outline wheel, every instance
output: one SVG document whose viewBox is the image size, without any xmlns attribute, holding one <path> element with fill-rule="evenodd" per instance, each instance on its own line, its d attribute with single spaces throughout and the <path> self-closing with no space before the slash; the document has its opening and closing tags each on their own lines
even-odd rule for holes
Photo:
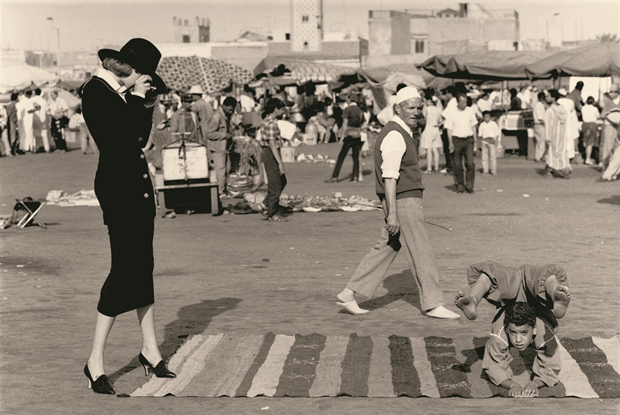
<svg viewBox="0 0 620 415">
<path fill-rule="evenodd" d="M 157 190 L 156 189 L 157 199 L 157 207 L 160 218 L 164 216 L 166 212 L 164 191 L 161 189 Z"/>
<path fill-rule="evenodd" d="M 216 216 L 220 214 L 221 206 L 219 195 L 218 186 L 212 186 L 210 189 L 211 212 L 213 216 Z"/>
</svg>

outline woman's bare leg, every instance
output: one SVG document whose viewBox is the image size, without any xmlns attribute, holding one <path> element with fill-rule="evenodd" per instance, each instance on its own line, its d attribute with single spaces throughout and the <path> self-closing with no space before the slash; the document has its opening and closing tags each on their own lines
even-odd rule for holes
<svg viewBox="0 0 620 415">
<path fill-rule="evenodd" d="M 88 367 L 94 381 L 95 380 L 105 373 L 104 366 L 104 353 L 107 340 L 109 334 L 115 321 L 116 317 L 111 317 L 98 313 L 92 350 L 88 362 Z"/>
<path fill-rule="evenodd" d="M 158 346 L 155 332 L 154 305 L 150 303 L 150 305 L 143 307 L 137 309 L 138 317 L 143 339 L 143 346 L 141 351 L 145 358 L 154 366 L 158 364 L 162 359 Z"/>
</svg>

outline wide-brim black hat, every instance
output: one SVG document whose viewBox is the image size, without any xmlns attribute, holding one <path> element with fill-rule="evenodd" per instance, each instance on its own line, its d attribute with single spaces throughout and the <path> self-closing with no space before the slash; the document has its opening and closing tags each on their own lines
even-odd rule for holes
<svg viewBox="0 0 620 415">
<path fill-rule="evenodd" d="M 142 74 L 151 76 L 153 80 L 153 84 L 156 88 L 156 93 L 161 94 L 166 93 L 166 86 L 163 80 L 155 72 L 161 58 L 161 54 L 157 47 L 147 40 L 140 38 L 134 38 L 129 41 L 118 51 L 110 49 L 102 49 L 97 53 L 102 62 L 107 58 L 114 58 L 131 66 L 138 72 Z"/>
</svg>

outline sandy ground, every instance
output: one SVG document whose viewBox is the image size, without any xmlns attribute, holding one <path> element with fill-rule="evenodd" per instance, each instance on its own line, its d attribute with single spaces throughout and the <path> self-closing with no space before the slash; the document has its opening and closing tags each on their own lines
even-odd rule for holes
<svg viewBox="0 0 620 415">
<path fill-rule="evenodd" d="M 225 332 L 344 335 L 356 332 L 361 335 L 444 336 L 485 336 L 495 309 L 485 302 L 477 320 L 441 321 L 421 316 L 417 289 L 403 255 L 397 258 L 375 298 L 359 302 L 374 311 L 362 317 L 338 312 L 335 296 L 376 241 L 382 224 L 381 211 L 367 212 L 294 213 L 287 224 L 267 222 L 259 215 L 180 215 L 173 219 L 156 218 L 155 251 L 156 326 L 162 354 L 168 358 L 188 335 Z M 82 370 L 90 351 L 99 291 L 109 269 L 109 246 L 100 208 L 46 206 L 38 216 L 48 227 L 0 230 L 1 413 L 13 414 L 169 414 L 184 413 L 373 414 L 520 413 L 528 410 L 561 412 L 565 414 L 620 414 L 620 400 L 541 399 L 534 401 L 501 399 L 357 399 L 345 397 L 320 399 L 230 398 L 120 398 L 96 395 L 88 389 Z M 466 287 L 465 269 L 469 264 L 489 259 L 508 265 L 558 263 L 568 272 L 573 299 L 566 317 L 560 323 L 560 336 L 577 338 L 591 335 L 609 337 L 619 334 L 619 237 L 620 189 L 617 182 L 598 183 L 599 172 L 587 166 L 575 166 L 571 180 L 545 178 L 537 171 L 543 167 L 522 157 L 510 156 L 498 160 L 498 177 L 476 175 L 475 194 L 456 194 L 451 177 L 440 174 L 424 176 L 426 220 L 452 229 L 427 226 L 436 255 L 446 306 L 458 312 L 452 303 L 456 291 Z M 39 154 L 0 159 L 0 214 L 10 214 L 16 197 L 44 198 L 49 190 L 78 191 L 92 189 L 98 157 L 73 151 L 63 154 Z M 134 312 L 118 317 L 106 350 L 106 371 L 118 393 L 130 393 L 147 381 L 136 359 L 142 343 Z M 322 163 L 287 163 L 288 194 L 328 195 L 335 192 L 375 199 L 371 159 L 364 159 L 365 181 L 355 184 L 349 182 L 350 157 L 342 168 L 342 183 L 325 184 L 333 165 Z M 339 147 L 333 144 L 298 148 L 298 152 L 336 156 Z"/>
</svg>

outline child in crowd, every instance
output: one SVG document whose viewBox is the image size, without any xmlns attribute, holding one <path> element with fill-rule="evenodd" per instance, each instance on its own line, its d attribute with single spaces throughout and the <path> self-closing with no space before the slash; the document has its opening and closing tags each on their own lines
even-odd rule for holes
<svg viewBox="0 0 620 415">
<path fill-rule="evenodd" d="M 483 174 L 488 174 L 489 172 L 494 176 L 496 172 L 497 144 L 499 143 L 501 132 L 496 122 L 491 119 L 491 115 L 489 111 L 485 111 L 482 113 L 483 117 L 483 121 L 479 126 L 478 135 L 481 140 L 482 173 Z"/>
<path fill-rule="evenodd" d="M 443 121 L 441 110 L 436 105 L 431 96 L 427 94 L 426 99 L 426 104 L 424 108 L 424 116 L 426 120 L 426 124 L 420 140 L 420 147 L 422 150 L 426 150 L 427 158 L 427 165 L 426 174 L 431 174 L 433 171 L 433 164 L 435 173 L 439 171 L 439 148 L 443 148 L 443 143 L 441 137 L 440 127 Z"/>
<path fill-rule="evenodd" d="M 498 315 L 494 320 L 490 337 L 486 345 L 483 360 L 482 367 L 488 377 L 495 385 L 503 387 L 509 390 L 509 395 L 513 397 L 533 397 L 538 396 L 538 389 L 545 386 L 551 387 L 557 385 L 561 364 L 558 349 L 558 341 L 555 335 L 555 331 L 545 322 L 536 316 L 536 311 L 531 305 L 525 302 L 517 302 L 505 308 L 505 316 L 502 322 Z M 536 356 L 533 362 L 532 371 L 534 375 L 530 381 L 522 385 L 512 379 L 513 375 L 510 364 L 513 359 L 509 350 L 512 346 L 520 352 L 525 351 L 532 342 L 536 351 Z"/>
<path fill-rule="evenodd" d="M 589 96 L 587 99 L 586 104 L 581 109 L 582 118 L 583 122 L 582 127 L 583 145 L 584 143 L 586 157 L 585 164 L 590 165 L 594 164 L 591 157 L 593 147 L 599 147 L 599 132 L 598 130 L 601 117 L 598 108 L 594 106 L 595 101 L 593 97 Z"/>
</svg>

